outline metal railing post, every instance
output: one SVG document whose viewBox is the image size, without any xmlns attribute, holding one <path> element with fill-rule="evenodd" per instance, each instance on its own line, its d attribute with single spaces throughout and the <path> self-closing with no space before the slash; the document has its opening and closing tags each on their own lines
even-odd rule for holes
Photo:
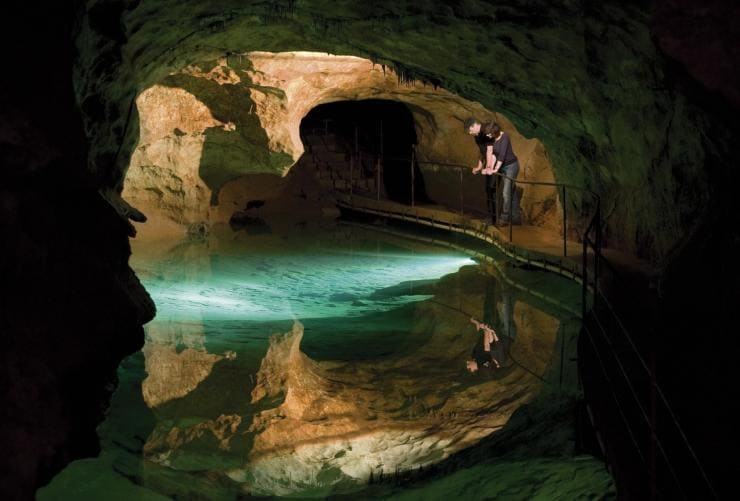
<svg viewBox="0 0 740 501">
<path fill-rule="evenodd" d="M 563 253 L 564 257 L 567 257 L 567 213 L 566 192 L 566 188 L 564 185 L 562 188 L 563 219 Z"/>
<path fill-rule="evenodd" d="M 464 205 L 463 192 L 464 194 L 463 187 L 463 167 L 459 168 L 460 180 L 460 210 L 461 216 L 464 215 Z"/>
<path fill-rule="evenodd" d="M 378 202 L 380 198 L 380 184 L 381 180 L 380 167 L 380 160 L 378 157 L 376 160 L 376 180 L 377 198 Z"/>
<path fill-rule="evenodd" d="M 513 203 L 514 181 L 512 178 L 509 178 L 510 182 L 509 195 L 510 199 L 509 200 L 509 238 L 510 244 L 513 240 Z"/>
<path fill-rule="evenodd" d="M 412 145 L 411 150 L 410 174 L 411 192 L 411 206 L 414 207 L 415 205 L 415 185 L 414 187 L 415 182 L 414 171 L 415 151 L 415 147 L 416 146 Z"/>
<path fill-rule="evenodd" d="M 582 255 L 582 321 L 585 322 L 588 309 L 587 306 L 587 299 L 588 277 L 587 266 L 588 232 L 589 230 L 587 229 L 583 236 Z"/>
<path fill-rule="evenodd" d="M 384 155 L 384 143 L 383 126 L 383 122 L 381 118 L 379 126 L 380 132 L 380 154 L 381 162 L 382 162 Z"/>
<path fill-rule="evenodd" d="M 650 480 L 649 484 L 650 499 L 657 499 L 657 447 L 658 443 L 657 430 L 657 408 L 656 389 L 657 383 L 655 375 L 656 365 L 656 361 L 654 345 L 655 341 L 654 330 L 651 328 L 650 351 L 650 368 L 649 372 L 650 380 L 650 438 L 649 461 L 649 474 Z"/>
</svg>

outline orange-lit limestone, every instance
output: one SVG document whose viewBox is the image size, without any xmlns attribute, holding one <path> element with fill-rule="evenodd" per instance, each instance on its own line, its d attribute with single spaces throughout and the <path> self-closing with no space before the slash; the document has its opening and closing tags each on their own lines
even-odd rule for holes
<svg viewBox="0 0 740 501">
<path fill-rule="evenodd" d="M 232 130 L 235 125 L 216 120 L 208 108 L 193 95 L 182 89 L 155 85 L 141 93 L 136 100 L 140 124 L 139 142 L 132 156 L 122 195 L 127 201 L 144 212 L 151 220 L 146 226 L 139 226 L 145 231 L 165 235 L 184 232 L 183 225 L 207 219 L 211 192 L 199 175 L 200 162 L 207 128 L 220 127 L 227 131 Z"/>
<path fill-rule="evenodd" d="M 235 134 L 228 148 L 247 152 L 268 149 L 271 160 L 250 165 L 230 160 L 230 149 L 221 151 L 224 172 L 242 172 L 244 176 L 232 178 L 228 189 L 233 192 L 254 191 L 252 176 L 260 173 L 284 176 L 305 152 L 299 133 L 302 120 L 316 106 L 330 102 L 375 99 L 391 100 L 406 104 L 413 116 L 418 142 L 418 159 L 473 166 L 479 152 L 461 126 L 467 116 L 497 120 L 509 135 L 520 162 L 519 180 L 553 181 L 552 167 L 539 140 L 524 138 L 506 117 L 444 89 L 416 81 L 401 84 L 393 71 L 360 57 L 307 52 L 251 52 L 213 61 L 203 69 L 197 65 L 189 65 L 177 73 L 218 83 L 217 89 L 233 89 L 227 93 L 211 89 L 208 100 L 232 99 L 234 92 L 248 94 L 249 100 L 240 104 L 245 110 L 225 102 L 216 120 L 209 108 L 192 93 L 177 87 L 155 85 L 143 92 L 136 101 L 141 125 L 139 144 L 133 153 L 122 197 L 151 217 L 149 222 L 140 226 L 145 235 L 169 235 L 173 232 L 182 234 L 189 224 L 228 221 L 232 210 L 223 211 L 208 205 L 217 198 L 199 175 L 206 131 L 211 127 Z M 560 204 L 555 189 L 540 187 L 524 187 L 522 206 L 526 221 L 559 229 Z M 428 195 L 440 203 L 459 204 L 459 192 L 450 189 L 449 168 L 422 165 Z M 266 135 L 266 145 L 251 137 L 238 134 L 236 123 L 243 123 L 245 114 L 254 114 Z M 254 198 L 265 199 L 257 192 Z"/>
<path fill-rule="evenodd" d="M 516 409 L 535 398 L 543 382 L 510 360 L 504 364 L 502 377 L 496 379 L 469 377 L 463 367 L 476 335 L 461 336 L 462 326 L 442 319 L 450 314 L 432 303 L 424 306 L 424 314 L 441 321 L 433 322 L 428 339 L 410 354 L 361 362 L 316 362 L 299 351 L 304 327 L 297 321 L 290 332 L 274 335 L 256 377 L 249 406 L 257 412 L 251 419 L 244 417 L 236 424 L 235 416 L 227 415 L 190 427 L 161 427 L 150 436 L 145 449 L 150 459 L 167 465 L 172 458 L 218 449 L 228 463 L 240 462 L 243 466 L 227 469 L 228 475 L 253 493 L 283 495 L 300 492 L 321 483 L 366 481 L 371 471 L 375 475 L 432 464 L 502 428 Z M 522 302 L 516 302 L 513 319 L 517 326 L 517 339 L 511 346 L 511 358 L 525 363 L 529 371 L 542 375 L 550 362 L 559 324 L 558 320 Z M 320 477 L 333 470 L 332 479 Z"/>
<path fill-rule="evenodd" d="M 440 87 L 435 87 L 419 81 L 401 84 L 393 71 L 360 57 L 308 52 L 252 52 L 245 55 L 254 69 L 244 72 L 256 86 L 250 88 L 250 94 L 256 105 L 256 112 L 274 150 L 286 152 L 297 160 L 304 150 L 298 133 L 301 121 L 315 106 L 331 102 L 376 99 L 392 100 L 408 104 L 416 125 L 420 156 L 451 161 L 459 161 L 468 164 L 478 156 L 462 128 L 462 121 L 469 115 L 493 117 L 493 113 L 476 102 L 465 99 Z M 516 133 L 511 135 L 515 146 L 529 140 Z M 508 130 L 514 127 L 501 115 L 496 116 Z"/>
</svg>

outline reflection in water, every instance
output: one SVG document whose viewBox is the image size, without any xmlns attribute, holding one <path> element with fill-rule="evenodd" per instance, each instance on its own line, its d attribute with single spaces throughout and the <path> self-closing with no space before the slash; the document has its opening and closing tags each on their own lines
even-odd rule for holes
<svg viewBox="0 0 740 501">
<path fill-rule="evenodd" d="M 205 337 L 203 325 L 198 323 L 184 323 L 169 321 L 153 322 L 147 327 L 147 340 L 142 350 L 144 354 L 147 376 L 142 383 L 142 391 L 145 402 L 150 407 L 156 407 L 168 401 L 185 396 L 198 386 L 211 372 L 213 365 L 225 357 L 206 352 L 204 344 Z"/>
<path fill-rule="evenodd" d="M 259 235 L 227 242 L 224 238 L 182 246 L 135 264 L 159 308 L 159 316 L 147 326 L 142 394 L 153 420 L 139 453 L 120 452 L 110 468 L 152 493 L 181 497 L 206 492 L 208 497 L 231 498 L 246 494 L 319 496 L 355 490 L 372 475 L 434 463 L 503 427 L 513 412 L 537 394 L 553 351 L 559 320 L 523 301 L 477 266 L 459 267 L 472 262 L 463 256 L 358 229 L 340 228 L 323 235 L 321 245 L 292 236 L 289 244 L 273 235 Z M 490 348 L 501 368 L 471 376 L 464 369 L 471 342 L 471 316 L 493 327 L 499 339 Z M 130 424 L 122 420 L 112 433 L 126 434 Z M 114 396 L 119 402 L 135 398 L 121 390 Z M 102 437 L 112 451 L 119 439 Z"/>
<path fill-rule="evenodd" d="M 467 369 L 471 372 L 476 372 L 480 369 L 499 370 L 507 366 L 512 344 L 516 335 L 516 324 L 513 318 L 514 311 L 513 307 L 512 292 L 506 289 L 502 290 L 496 279 L 491 276 L 486 282 L 486 290 L 483 305 L 483 322 L 471 317 L 471 321 L 480 335 L 472 350 L 471 357 L 466 363 Z"/>
</svg>

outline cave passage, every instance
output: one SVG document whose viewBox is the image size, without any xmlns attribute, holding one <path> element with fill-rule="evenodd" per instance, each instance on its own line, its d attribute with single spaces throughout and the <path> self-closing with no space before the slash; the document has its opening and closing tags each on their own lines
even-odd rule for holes
<svg viewBox="0 0 740 501">
<path fill-rule="evenodd" d="M 381 160 L 381 196 L 397 202 L 410 203 L 412 199 L 411 172 L 412 145 L 418 144 L 412 113 L 404 103 L 388 100 L 369 99 L 356 101 L 342 101 L 319 105 L 311 110 L 301 122 L 301 137 L 308 150 L 320 139 L 333 152 L 343 152 L 347 155 L 359 152 L 354 163 L 359 164 L 353 177 L 373 180 L 373 187 L 366 186 L 367 190 L 376 189 L 377 159 Z M 417 164 L 414 164 L 414 201 L 427 201 L 423 176 Z M 329 156 L 319 160 L 335 169 L 348 169 L 345 165 L 340 166 Z"/>
</svg>

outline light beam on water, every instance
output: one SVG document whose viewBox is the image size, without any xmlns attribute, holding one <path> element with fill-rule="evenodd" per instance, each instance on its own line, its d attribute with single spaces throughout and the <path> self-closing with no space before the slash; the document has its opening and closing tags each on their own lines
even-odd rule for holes
<svg viewBox="0 0 740 501">
<path fill-rule="evenodd" d="M 144 276 L 143 281 L 158 307 L 157 320 L 255 320 L 259 321 L 361 315 L 370 311 L 386 311 L 405 303 L 421 300 L 431 296 L 414 293 L 413 283 L 409 283 L 407 290 L 393 297 L 374 297 L 373 293 L 385 288 L 412 281 L 435 279 L 457 270 L 462 266 L 475 263 L 463 255 L 417 254 L 403 254 L 398 252 L 354 253 L 327 251 L 307 254 L 216 254 L 205 260 L 189 260 L 140 263 L 139 268 Z"/>
</svg>

